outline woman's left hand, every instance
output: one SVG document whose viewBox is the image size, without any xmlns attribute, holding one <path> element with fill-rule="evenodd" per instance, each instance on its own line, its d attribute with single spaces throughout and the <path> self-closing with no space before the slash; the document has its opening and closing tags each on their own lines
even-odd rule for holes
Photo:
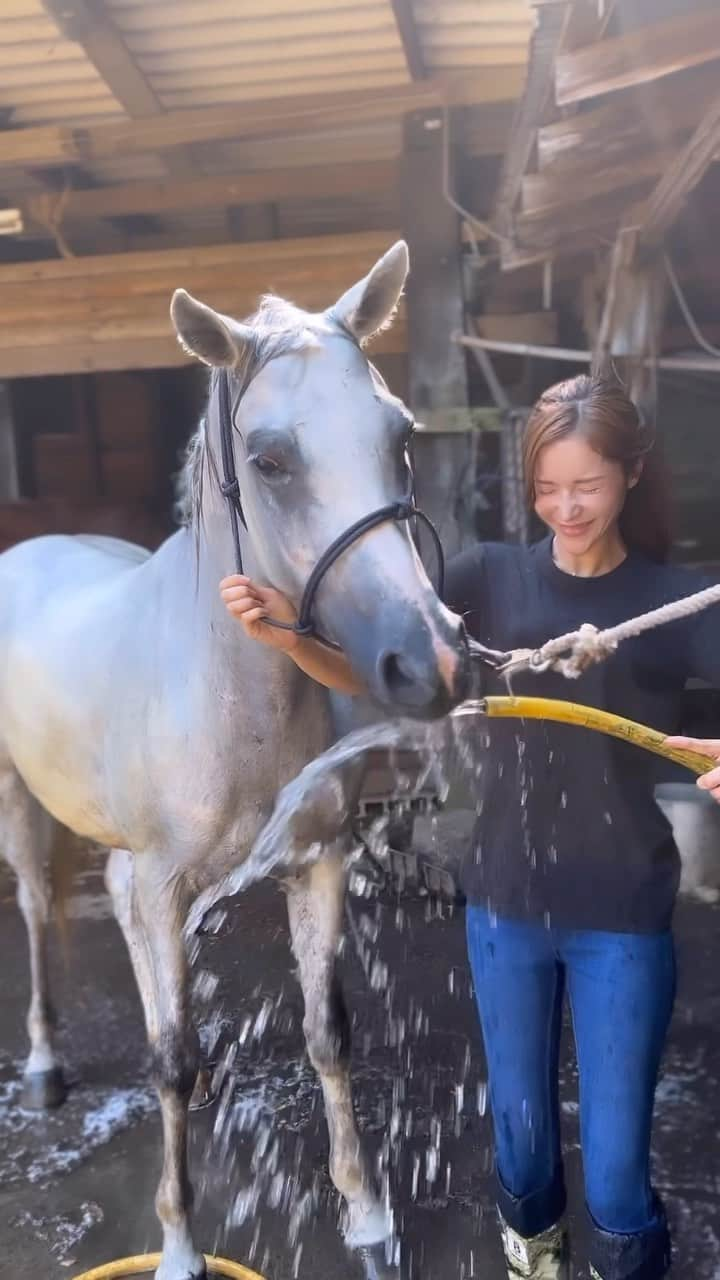
<svg viewBox="0 0 720 1280">
<path fill-rule="evenodd" d="M 685 737 L 671 737 L 666 740 L 669 746 L 692 750 L 700 754 L 707 755 L 709 759 L 717 763 L 718 767 L 711 769 L 705 774 L 698 778 L 697 786 L 710 793 L 716 802 L 720 803 L 720 740 L 701 740 Z"/>
</svg>

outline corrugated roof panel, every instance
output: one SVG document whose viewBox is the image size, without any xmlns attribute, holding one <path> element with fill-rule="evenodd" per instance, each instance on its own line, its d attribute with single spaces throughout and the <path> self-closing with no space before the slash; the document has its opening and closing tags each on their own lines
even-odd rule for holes
<svg viewBox="0 0 720 1280">
<path fill-rule="evenodd" d="M 245 42 L 280 38 L 293 39 L 299 36 L 325 36 L 339 29 L 347 35 L 395 25 L 392 12 L 387 0 L 376 0 L 360 5 L 355 3 L 350 7 L 339 7 L 331 12 L 318 12 L 312 4 L 292 14 L 254 13 L 245 4 L 239 13 L 237 0 L 210 0 L 203 6 L 198 5 L 197 0 L 178 0 L 172 7 L 155 3 L 147 3 L 139 7 L 123 8 L 114 18 L 129 46 L 138 33 L 167 35 L 174 30 L 194 30 L 200 42 L 205 43 L 220 23 L 231 23 Z"/>
<path fill-rule="evenodd" d="M 197 66 L 180 70 L 171 67 L 152 76 L 153 87 L 160 96 L 177 91 L 204 93 L 207 89 L 222 86 L 233 88 L 236 95 L 241 99 L 251 87 L 257 84 L 272 86 L 279 81 L 312 79 L 339 81 L 349 74 L 367 74 L 381 80 L 385 72 L 401 72 L 406 79 L 405 61 L 402 53 L 393 51 L 378 53 L 348 53 L 338 68 L 338 60 L 333 58 L 305 56 L 286 60 L 267 57 L 245 66 L 225 55 L 215 67 Z M 273 96 L 268 89 L 266 96 Z"/>
<path fill-rule="evenodd" d="M 293 16 L 317 13 L 327 14 L 331 21 L 335 14 L 345 10 L 356 9 L 363 0 L 242 0 L 242 18 L 263 18 L 277 16 Z M 176 4 L 176 0 L 106 0 L 109 10 L 117 14 L 144 8 L 172 14 L 178 9 L 192 5 L 208 13 L 211 22 L 214 7 L 218 0 L 208 0 L 207 6 L 199 0 L 180 0 L 180 4 Z M 228 7 L 229 0 L 220 0 L 220 7 Z M 371 0 L 376 8 L 380 0 Z"/>
<path fill-rule="evenodd" d="M 393 85 L 408 81 L 404 51 L 389 0 L 373 0 L 364 6 L 355 0 L 269 0 L 262 6 L 251 0 L 233 9 L 225 0 L 210 0 L 207 4 L 186 0 L 170 5 L 161 0 L 129 6 L 122 0 L 109 0 L 113 18 L 137 65 L 165 107 L 170 109 L 285 96 L 290 94 Z"/>
<path fill-rule="evenodd" d="M 171 111 L 201 105 L 219 105 L 242 101 L 278 99 L 315 93 L 328 93 L 344 90 L 382 88 L 405 83 L 408 77 L 403 70 L 380 73 L 364 73 L 356 72 L 326 77 L 312 75 L 307 78 L 287 79 L 279 82 L 265 80 L 256 84 L 246 84 L 242 96 L 235 92 L 235 85 L 215 86 L 202 92 L 202 102 L 198 101 L 200 94 L 191 90 L 179 90 L 175 92 L 161 94 L 163 105 Z"/>
<path fill-rule="evenodd" d="M 534 13 L 529 0 L 414 0 L 413 8 L 427 69 L 431 72 L 440 73 L 487 66 L 517 66 L 526 63 Z"/>
<path fill-rule="evenodd" d="M 56 121 L 85 124 L 122 113 L 118 103 L 78 43 L 65 38 L 42 6 L 41 0 L 0 0 L 0 107 L 11 111 L 13 124 L 47 123 Z"/>
</svg>

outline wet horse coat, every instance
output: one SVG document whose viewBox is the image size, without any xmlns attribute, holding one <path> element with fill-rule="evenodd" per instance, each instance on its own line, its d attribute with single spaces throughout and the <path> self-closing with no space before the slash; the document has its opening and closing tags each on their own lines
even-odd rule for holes
<svg viewBox="0 0 720 1280">
<path fill-rule="evenodd" d="M 29 931 L 32 977 L 26 1097 L 46 1105 L 60 1100 L 64 1088 L 53 1045 L 44 949 L 49 904 L 44 867 L 60 825 L 110 847 L 107 882 L 138 981 L 163 1119 L 164 1163 L 156 1204 L 164 1235 L 160 1280 L 192 1280 L 205 1274 L 202 1256 L 192 1239 L 186 1148 L 187 1106 L 199 1066 L 197 1039 L 189 1014 L 188 969 L 182 928 L 193 900 L 246 858 L 280 788 L 328 744 L 331 731 L 326 694 L 280 653 L 248 640 L 220 603 L 217 584 L 234 564 L 230 525 L 219 481 L 218 374 L 212 380 L 207 412 L 186 465 L 192 519 L 153 555 L 111 539 L 48 537 L 21 544 L 0 557 L 0 829 L 3 852 L 18 875 L 18 898 Z M 399 243 L 329 311 L 314 316 L 271 298 L 245 326 L 178 292 L 171 314 L 186 349 L 230 378 L 234 449 L 247 523 L 242 550 L 249 573 L 282 588 L 297 604 L 314 562 L 340 533 L 368 512 L 405 496 L 408 415 L 366 362 L 359 343 L 390 319 L 408 271 L 406 247 Z M 375 698 L 389 709 L 437 717 L 463 695 L 467 654 L 459 622 L 438 602 L 405 525 L 386 523 L 361 537 L 329 570 L 317 594 L 316 615 L 320 629 L 340 643 Z M 329 1126 L 331 1175 L 348 1204 L 350 1240 L 373 1243 L 388 1230 L 361 1152 L 353 1113 L 347 1057 L 347 1021 L 334 970 L 342 916 L 348 834 L 341 820 L 329 840 L 321 816 L 307 823 L 308 846 L 323 835 L 323 857 L 288 879 L 289 920 L 304 995 L 307 1048 L 322 1084 Z"/>
</svg>

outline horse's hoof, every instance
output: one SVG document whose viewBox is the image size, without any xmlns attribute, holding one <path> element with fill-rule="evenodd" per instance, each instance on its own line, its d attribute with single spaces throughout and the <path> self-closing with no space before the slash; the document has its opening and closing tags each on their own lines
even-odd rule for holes
<svg viewBox="0 0 720 1280">
<path fill-rule="evenodd" d="M 55 1067 L 47 1071 L 26 1073 L 23 1079 L 23 1084 L 21 1096 L 21 1107 L 30 1110 L 43 1110 L 56 1108 L 64 1102 L 67 1096 L 67 1088 L 61 1068 Z"/>
<path fill-rule="evenodd" d="M 351 1249 L 365 1248 L 383 1243 L 393 1234 L 393 1214 L 380 1201 L 347 1203 L 347 1221 L 344 1233 L 345 1244 Z"/>
<path fill-rule="evenodd" d="M 387 1259 L 386 1244 L 382 1244 L 360 1249 L 358 1253 L 361 1263 L 364 1280 L 404 1280 L 404 1271 L 401 1270 L 400 1263 L 393 1258 Z"/>
<path fill-rule="evenodd" d="M 189 1105 L 190 1112 L 195 1112 L 203 1110 L 210 1106 L 215 1102 L 217 1095 L 212 1086 L 213 1074 L 208 1068 L 201 1068 L 198 1072 Z"/>
</svg>

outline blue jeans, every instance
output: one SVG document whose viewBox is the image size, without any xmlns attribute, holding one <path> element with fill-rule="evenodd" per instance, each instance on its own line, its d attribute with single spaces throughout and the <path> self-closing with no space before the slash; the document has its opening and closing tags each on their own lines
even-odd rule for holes
<svg viewBox="0 0 720 1280">
<path fill-rule="evenodd" d="M 468 948 L 488 1064 L 490 1099 L 494 1124 L 499 1208 L 506 1221 L 524 1237 L 536 1235 L 557 1222 L 566 1207 L 560 1142 L 558 1080 L 562 1008 L 566 984 L 572 1013 L 580 1082 L 580 1122 L 586 1201 L 593 1227 L 592 1262 L 603 1280 L 659 1280 L 669 1266 L 669 1240 L 664 1211 L 651 1186 L 649 1164 L 653 1104 L 660 1059 L 676 994 L 674 950 L 671 934 L 628 934 L 574 930 L 494 917 L 481 907 L 467 906 Z"/>
</svg>

